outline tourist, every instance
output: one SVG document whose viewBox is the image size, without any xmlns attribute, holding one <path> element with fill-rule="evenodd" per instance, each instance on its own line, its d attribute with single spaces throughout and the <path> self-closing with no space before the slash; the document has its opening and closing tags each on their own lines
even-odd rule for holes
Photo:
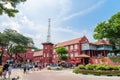
<svg viewBox="0 0 120 80">
<path fill-rule="evenodd" d="M 39 70 L 43 69 L 42 68 L 42 66 L 40 62 L 39 61 L 38 66 Z"/>
<path fill-rule="evenodd" d="M 8 77 L 10 78 L 12 70 L 12 64 L 10 64 L 8 68 Z"/>
<path fill-rule="evenodd" d="M 24 67 L 23 68 L 24 74 L 27 73 L 27 65 L 28 64 L 24 63 Z"/>
<path fill-rule="evenodd" d="M 7 61 L 3 66 L 3 69 L 2 74 L 4 78 L 5 79 L 6 79 L 6 75 L 8 70 L 9 65 Z"/>
<path fill-rule="evenodd" d="M 37 62 L 33 65 L 35 66 L 35 70 L 38 70 L 38 63 Z"/>
</svg>

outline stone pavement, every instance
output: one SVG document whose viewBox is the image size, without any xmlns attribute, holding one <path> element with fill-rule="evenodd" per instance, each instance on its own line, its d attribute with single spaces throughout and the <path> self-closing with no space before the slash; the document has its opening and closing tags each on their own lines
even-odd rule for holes
<svg viewBox="0 0 120 80">
<path fill-rule="evenodd" d="M 43 69 L 45 70 L 37 71 L 33 72 L 27 75 L 24 75 L 24 80 L 120 80 L 120 77 L 116 76 L 100 76 L 90 75 L 76 74 L 72 73 L 72 69 L 64 69 L 59 71 L 53 70 L 49 70 Z"/>
<path fill-rule="evenodd" d="M 40 72 L 36 70 L 37 71 L 30 71 L 26 74 L 23 73 L 23 69 L 22 69 L 16 68 L 18 69 L 13 69 L 11 74 L 11 78 L 9 79 L 8 78 L 8 73 L 6 76 L 7 80 L 11 80 L 14 78 L 20 78 L 16 80 L 23 80 L 23 76 L 25 75 L 29 75 L 30 73 L 34 73 L 38 72 L 36 73 Z M 41 71 L 49 71 L 45 69 L 44 69 Z M 4 80 L 1 76 L 0 79 L 0 80 Z"/>
<path fill-rule="evenodd" d="M 8 73 L 6 76 L 7 80 L 12 80 L 14 78 L 15 78 L 18 80 L 23 80 L 23 74 L 24 76 L 23 71 L 22 69 L 13 69 L 11 74 L 11 78 L 9 79 L 8 78 Z M 0 77 L 0 80 L 4 80 L 4 79 Z M 17 79 L 18 77 L 19 79 Z"/>
<path fill-rule="evenodd" d="M 52 74 L 53 72 L 54 76 L 55 76 L 57 73 L 59 77 L 61 75 L 65 77 L 65 75 L 69 75 L 73 77 L 70 78 L 74 77 L 78 78 L 74 80 L 120 80 L 120 77 L 114 76 L 108 76 L 110 77 L 106 76 L 100 76 L 88 75 L 76 74 L 72 73 L 72 70 L 70 69 L 66 69 L 59 71 L 49 70 L 43 69 L 40 71 L 30 71 L 29 73 L 25 74 L 23 74 L 23 70 L 21 69 L 13 69 L 12 71 L 11 78 L 15 78 L 19 77 L 19 79 L 17 80 L 24 80 L 23 77 L 26 78 L 24 77 L 29 77 L 27 76 L 34 78 L 30 80 L 33 80 L 35 77 L 32 76 L 35 75 L 37 76 L 38 73 L 39 75 L 42 74 L 40 75 L 48 74 L 52 76 L 51 72 Z M 0 78 L 0 80 L 2 80 L 2 78 Z M 7 80 L 11 80 L 13 79 L 9 79 Z M 8 78 L 8 75 L 7 76 Z"/>
<path fill-rule="evenodd" d="M 20 77 L 19 78 L 18 80 L 23 80 L 23 74 L 24 76 L 23 71 L 23 69 L 13 69 L 11 77 L 14 78 Z"/>
</svg>

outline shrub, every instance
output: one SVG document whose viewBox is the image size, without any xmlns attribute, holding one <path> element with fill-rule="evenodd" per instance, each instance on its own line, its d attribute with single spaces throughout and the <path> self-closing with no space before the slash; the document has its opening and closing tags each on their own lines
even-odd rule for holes
<svg viewBox="0 0 120 80">
<path fill-rule="evenodd" d="M 73 70 L 73 73 L 77 73 L 76 74 L 80 73 L 79 70 L 75 70 L 77 69 Z"/>
<path fill-rule="evenodd" d="M 112 76 L 120 76 L 120 71 L 108 71 L 100 70 L 102 71 L 92 70 L 84 70 L 80 69 L 76 69 L 72 71 L 77 74 L 79 73 L 86 74 L 101 75 Z"/>
<path fill-rule="evenodd" d="M 120 70 L 120 66 L 114 66 L 113 65 L 112 70 Z"/>
<path fill-rule="evenodd" d="M 86 70 L 93 70 L 93 66 L 91 64 L 87 64 L 85 67 Z"/>
<path fill-rule="evenodd" d="M 73 71 L 73 72 L 79 74 L 77 73 L 88 74 L 100 75 L 113 76 L 120 76 L 120 66 L 116 66 L 104 65 L 90 64 L 89 64 L 85 66 L 85 69 L 83 65 L 79 65 L 78 68 Z"/>
<path fill-rule="evenodd" d="M 115 70 L 119 70 L 118 66 L 112 66 L 112 69 Z"/>
<path fill-rule="evenodd" d="M 95 70 L 98 65 L 96 64 L 89 64 L 85 66 L 85 69 L 88 70 Z"/>
<path fill-rule="evenodd" d="M 105 67 L 100 65 L 96 67 L 96 70 L 105 70 Z"/>
<path fill-rule="evenodd" d="M 120 66 L 118 66 L 119 71 L 120 70 Z"/>
<path fill-rule="evenodd" d="M 85 69 L 85 66 L 83 65 L 78 65 L 78 68 L 81 69 Z"/>
<path fill-rule="evenodd" d="M 108 65 L 97 65 L 95 68 L 95 70 L 112 70 L 112 67 Z"/>
<path fill-rule="evenodd" d="M 106 70 L 112 70 L 111 66 L 109 65 L 103 65 L 105 71 Z"/>
<path fill-rule="evenodd" d="M 100 65 L 97 64 L 92 64 L 93 68 L 93 70 L 96 70 L 96 67 Z"/>
</svg>

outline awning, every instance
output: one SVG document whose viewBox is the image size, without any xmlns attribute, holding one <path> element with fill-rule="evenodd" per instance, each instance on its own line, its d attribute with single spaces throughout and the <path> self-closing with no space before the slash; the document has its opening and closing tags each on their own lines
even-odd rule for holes
<svg viewBox="0 0 120 80">
<path fill-rule="evenodd" d="M 76 57 L 77 58 L 88 58 L 91 57 L 85 54 L 81 54 Z"/>
</svg>

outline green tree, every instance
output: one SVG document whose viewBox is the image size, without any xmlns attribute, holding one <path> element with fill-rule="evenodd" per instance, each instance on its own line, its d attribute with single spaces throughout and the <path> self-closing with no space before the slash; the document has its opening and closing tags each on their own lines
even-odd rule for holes
<svg viewBox="0 0 120 80">
<path fill-rule="evenodd" d="M 60 47 L 56 49 L 56 52 L 60 55 L 59 59 L 62 60 L 67 60 L 68 57 L 65 55 L 69 52 L 68 51 L 65 47 Z"/>
<path fill-rule="evenodd" d="M 22 51 L 25 51 L 23 50 L 25 48 L 24 47 L 28 47 L 29 48 L 33 46 L 34 44 L 32 38 L 27 37 L 19 33 L 15 30 L 10 29 L 6 29 L 2 32 L 4 33 L 0 33 L 0 46 L 2 47 L 1 49 L 2 51 L 1 52 L 0 61 L 0 65 L 2 63 L 2 59 L 4 51 L 5 47 L 6 48 L 9 55 L 10 56 L 12 56 L 12 52 L 13 53 L 16 51 L 12 49 L 16 49 L 15 47 L 17 47 L 18 49 L 20 49 L 20 50 L 15 50 L 17 51 L 15 52 L 20 53 L 20 51 L 21 50 Z M 21 49 L 21 48 L 22 47 L 23 47 L 23 49 Z"/>
<path fill-rule="evenodd" d="M 41 51 L 43 50 L 38 48 L 34 46 L 32 47 L 31 48 L 35 51 L 33 52 Z"/>
<path fill-rule="evenodd" d="M 94 30 L 95 34 L 94 32 L 94 38 L 99 40 L 102 39 L 106 39 L 110 41 L 110 43 L 114 45 L 113 48 L 114 52 L 119 52 L 120 51 L 120 12 L 119 12 L 115 14 L 109 19 L 109 20 L 105 22 L 104 20 L 104 22 L 100 22 L 96 27 Z M 116 45 L 119 46 L 119 48 L 116 47 Z"/>
<path fill-rule="evenodd" d="M 18 13 L 19 12 L 17 8 L 16 10 L 16 6 L 22 2 L 25 2 L 27 0 L 0 0 L 0 15 L 4 14 L 4 13 L 8 15 L 10 17 L 14 17 L 16 13 Z M 7 7 L 8 4 L 10 7 Z"/>
<path fill-rule="evenodd" d="M 18 53 L 23 53 L 23 54 L 28 50 L 28 46 L 22 45 L 18 45 L 20 44 L 13 46 L 10 51 L 12 52 L 10 53 L 14 53 L 16 55 L 16 59 L 20 60 L 21 57 L 23 61 L 27 60 L 23 58 L 18 55 Z M 25 58 L 26 58 L 26 57 L 25 56 Z"/>
</svg>

